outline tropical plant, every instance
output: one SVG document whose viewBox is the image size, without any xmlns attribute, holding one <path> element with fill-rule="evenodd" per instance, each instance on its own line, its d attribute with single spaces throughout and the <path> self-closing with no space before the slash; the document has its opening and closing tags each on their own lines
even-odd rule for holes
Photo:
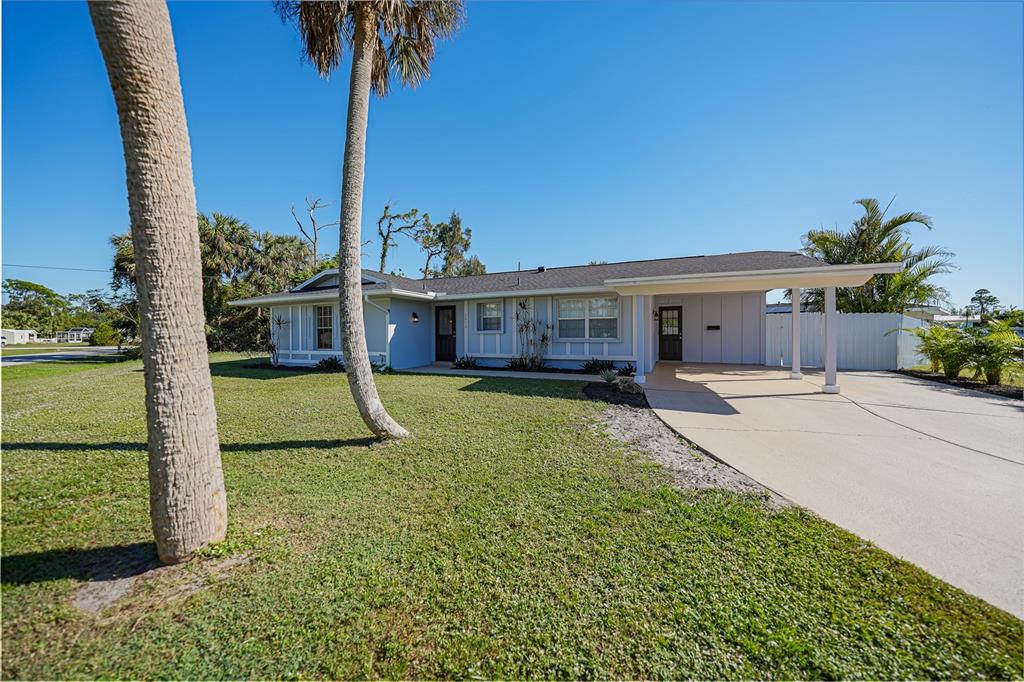
<svg viewBox="0 0 1024 682">
<path fill-rule="evenodd" d="M 123 141 L 136 282 L 139 294 L 142 350 L 146 390 L 151 520 L 159 558 L 167 564 L 189 560 L 199 548 L 226 538 L 227 509 L 202 311 L 202 272 L 189 139 L 169 14 L 165 3 L 123 1 L 89 2 L 89 11 L 113 91 Z"/>
<path fill-rule="evenodd" d="M 968 364 L 984 377 L 987 384 L 996 385 L 1001 383 L 1003 372 L 1009 367 L 1020 367 L 1024 361 L 1024 340 L 1013 331 L 1008 321 L 990 321 L 982 332 L 978 333 L 971 345 Z"/>
<path fill-rule="evenodd" d="M 478 361 L 473 356 L 467 355 L 459 357 L 452 363 L 452 367 L 456 369 L 475 369 L 479 367 Z"/>
<path fill-rule="evenodd" d="M 316 364 L 315 367 L 316 371 L 331 373 L 339 373 L 344 371 L 344 365 L 340 359 L 336 356 L 331 356 L 320 359 Z"/>
<path fill-rule="evenodd" d="M 599 374 L 600 378 L 607 384 L 612 384 L 616 382 L 619 378 L 618 372 L 614 369 L 604 369 Z"/>
<path fill-rule="evenodd" d="M 414 87 L 429 76 L 436 40 L 451 36 L 461 25 L 463 14 L 462 1 L 432 2 L 409 0 L 378 0 L 370 2 L 301 2 L 297 0 L 276 0 L 275 7 L 282 19 L 295 21 L 306 56 L 324 78 L 337 69 L 345 52 L 351 48 L 352 62 L 350 73 L 342 183 L 339 265 L 339 290 L 342 346 L 352 395 L 362 418 L 377 437 L 399 438 L 409 435 L 388 413 L 378 395 L 366 346 L 362 307 L 361 228 L 367 124 L 371 91 L 382 97 L 388 93 L 391 74 L 395 73 L 404 84 Z"/>
<path fill-rule="evenodd" d="M 613 361 L 604 359 L 592 358 L 583 363 L 582 368 L 586 373 L 593 374 L 599 374 L 606 370 L 614 370 L 615 366 Z"/>
<path fill-rule="evenodd" d="M 904 265 L 900 273 L 876 275 L 862 286 L 836 289 L 837 309 L 842 312 L 902 312 L 905 308 L 945 300 L 946 292 L 932 281 L 934 276 L 948 272 L 952 269 L 952 253 L 940 247 L 930 246 L 915 249 L 908 239 L 909 226 L 915 224 L 932 228 L 931 217 L 919 212 L 908 212 L 887 219 L 886 214 L 892 202 L 883 210 L 876 199 L 867 198 L 856 201 L 864 210 L 864 215 L 855 221 L 849 230 L 828 229 L 810 230 L 803 238 L 805 254 L 831 264 L 881 263 L 898 262 Z M 823 310 L 823 289 L 806 289 L 801 297 L 810 310 Z"/>
<path fill-rule="evenodd" d="M 526 300 L 521 299 L 516 302 L 514 317 L 515 331 L 517 335 L 518 356 L 509 361 L 507 365 L 510 369 L 539 370 L 545 366 L 544 356 L 550 343 L 552 326 L 548 323 L 539 323 L 536 319 L 532 308 Z"/>
<path fill-rule="evenodd" d="M 618 372 L 619 376 L 627 377 L 635 374 L 636 370 L 635 366 L 631 363 L 626 363 L 618 368 Z"/>
<path fill-rule="evenodd" d="M 956 378 L 969 363 L 973 342 L 973 338 L 965 331 L 956 327 L 950 327 L 935 324 L 925 327 L 917 327 L 904 329 L 916 336 L 919 341 L 917 351 L 929 360 L 931 371 L 936 372 L 942 371 L 947 378 Z"/>
</svg>

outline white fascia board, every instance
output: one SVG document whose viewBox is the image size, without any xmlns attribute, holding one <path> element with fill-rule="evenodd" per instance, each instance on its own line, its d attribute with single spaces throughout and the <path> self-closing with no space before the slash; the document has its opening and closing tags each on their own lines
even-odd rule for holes
<svg viewBox="0 0 1024 682">
<path fill-rule="evenodd" d="M 619 293 L 642 294 L 681 293 L 702 293 L 765 290 L 797 286 L 803 288 L 815 288 L 831 286 L 847 287 L 863 285 L 874 274 L 900 272 L 903 268 L 902 263 L 880 263 L 874 264 L 831 265 L 820 267 L 696 274 L 614 279 L 606 280 L 605 284 L 614 287 Z"/>
<path fill-rule="evenodd" d="M 500 291 L 465 294 L 455 294 L 437 293 L 434 301 L 449 300 L 495 299 L 500 298 L 518 298 L 534 296 L 565 295 L 607 294 L 616 292 L 614 287 L 600 287 L 558 288 L 527 290 L 518 290 Z"/>
<path fill-rule="evenodd" d="M 387 293 L 393 296 L 401 298 L 408 298 L 422 300 L 434 300 L 437 295 L 433 292 L 427 291 L 418 292 L 394 288 L 393 287 L 386 290 L 377 290 L 367 295 L 376 295 L 379 293 Z"/>
<path fill-rule="evenodd" d="M 322 278 L 332 275 L 338 275 L 338 268 L 330 268 L 318 272 L 305 281 L 293 287 L 290 291 L 297 292 L 317 281 Z"/>
<path fill-rule="evenodd" d="M 230 301 L 228 305 L 242 307 L 253 307 L 268 306 L 278 304 L 293 304 L 312 303 L 326 301 L 338 301 L 339 294 L 337 290 L 325 290 L 327 291 L 301 292 L 281 294 L 274 294 Z M 389 289 L 376 289 L 364 293 L 364 296 L 393 296 L 405 298 L 411 298 L 432 300 L 433 295 L 387 288 Z"/>
</svg>

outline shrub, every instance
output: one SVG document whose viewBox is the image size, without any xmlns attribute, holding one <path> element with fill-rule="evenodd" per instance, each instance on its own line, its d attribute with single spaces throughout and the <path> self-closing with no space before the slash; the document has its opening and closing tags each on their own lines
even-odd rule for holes
<svg viewBox="0 0 1024 682">
<path fill-rule="evenodd" d="M 619 380 L 619 388 L 621 392 L 629 394 L 638 394 L 643 393 L 643 387 L 639 384 L 636 383 L 635 379 L 628 377 L 624 377 Z"/>
<path fill-rule="evenodd" d="M 600 376 L 602 380 L 609 384 L 613 384 L 617 380 L 619 376 L 617 372 L 613 369 L 606 369 L 600 372 Z"/>
<path fill-rule="evenodd" d="M 627 363 L 618 369 L 618 375 L 624 377 L 628 377 L 634 375 L 636 370 L 635 366 L 631 363 Z"/>
<path fill-rule="evenodd" d="M 479 368 L 479 364 L 474 356 L 466 355 L 456 359 L 452 364 L 452 367 L 456 369 L 475 369 Z"/>
<path fill-rule="evenodd" d="M 104 322 L 97 326 L 90 336 L 88 340 L 89 345 L 96 346 L 105 346 L 120 345 L 121 341 L 121 335 L 115 330 L 111 324 Z"/>
<path fill-rule="evenodd" d="M 346 370 L 341 360 L 336 356 L 324 357 L 316 363 L 315 368 L 317 371 L 326 372 L 342 372 Z"/>
<path fill-rule="evenodd" d="M 608 360 L 604 360 L 596 358 L 593 358 L 583 363 L 582 368 L 586 373 L 593 374 L 599 374 L 606 370 L 615 370 L 614 362 Z"/>
<path fill-rule="evenodd" d="M 968 363 L 974 340 L 969 334 L 958 328 L 948 327 L 935 324 L 926 327 L 907 329 L 919 339 L 918 352 L 928 358 L 932 371 L 937 372 L 941 369 L 947 378 L 956 378 Z"/>
<path fill-rule="evenodd" d="M 1021 364 L 1024 353 L 1024 341 L 1010 329 L 1010 322 L 990 322 L 986 333 L 977 336 L 971 344 L 968 363 L 979 375 L 983 375 L 987 384 L 996 385 L 1001 383 L 1003 371 L 1009 366 Z"/>
<path fill-rule="evenodd" d="M 513 371 L 543 371 L 546 367 L 544 359 L 535 357 L 525 357 L 517 356 L 509 359 L 506 363 L 506 368 Z"/>
<path fill-rule="evenodd" d="M 387 364 L 383 359 L 377 362 L 371 362 L 371 371 L 376 374 L 388 374 L 392 373 L 391 365 Z"/>
</svg>

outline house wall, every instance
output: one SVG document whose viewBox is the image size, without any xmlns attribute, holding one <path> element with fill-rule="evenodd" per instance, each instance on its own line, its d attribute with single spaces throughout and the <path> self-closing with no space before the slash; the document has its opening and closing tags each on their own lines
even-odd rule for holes
<svg viewBox="0 0 1024 682">
<path fill-rule="evenodd" d="M 271 306 L 270 313 L 271 337 L 278 349 L 280 364 L 290 366 L 312 366 L 323 358 L 334 356 L 343 360 L 341 349 L 338 303 L 326 303 L 319 304 L 303 304 Z M 384 362 L 386 358 L 386 335 L 385 312 L 365 303 L 363 317 L 369 354 L 372 362 Z M 316 305 L 328 305 L 332 306 L 333 336 L 331 349 L 317 349 L 314 310 Z M 387 298 L 373 300 L 387 309 Z"/>
<path fill-rule="evenodd" d="M 635 361 L 632 297 L 618 297 L 618 335 L 616 339 L 588 341 L 560 340 L 557 336 L 557 304 L 561 298 L 585 298 L 609 295 L 603 292 L 566 296 L 540 296 L 517 298 L 471 299 L 451 301 L 435 301 L 435 306 L 452 305 L 456 306 L 457 356 L 471 355 L 485 365 L 498 365 L 519 354 L 522 341 L 515 331 L 515 312 L 520 301 L 525 301 L 530 308 L 539 328 L 543 329 L 551 325 L 549 332 L 551 339 L 544 357 L 553 366 L 576 367 L 590 358 L 607 359 L 622 363 Z M 477 330 L 477 303 L 502 301 L 502 332 L 482 332 Z M 434 357 L 433 338 L 433 313 L 431 313 L 430 359 Z"/>
<path fill-rule="evenodd" d="M 394 369 L 404 369 L 433 363 L 434 347 L 433 325 L 434 319 L 432 302 L 393 298 L 390 301 L 390 321 L 392 330 L 390 363 Z M 413 322 L 414 312 L 418 317 L 418 322 Z"/>
<path fill-rule="evenodd" d="M 653 296 L 653 311 L 645 317 L 650 324 L 650 352 L 653 359 L 657 359 L 658 345 L 657 341 L 658 329 L 657 321 L 653 320 L 653 312 L 662 306 L 682 305 L 683 362 L 743 364 L 763 364 L 765 356 L 765 306 L 766 292 L 752 292 L 717 294 L 660 295 Z M 720 326 L 719 330 L 708 330 L 707 326 Z"/>
</svg>

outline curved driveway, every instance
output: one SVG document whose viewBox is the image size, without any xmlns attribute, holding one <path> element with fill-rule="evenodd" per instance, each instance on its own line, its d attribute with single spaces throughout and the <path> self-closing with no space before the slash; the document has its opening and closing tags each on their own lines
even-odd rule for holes
<svg viewBox="0 0 1024 682">
<path fill-rule="evenodd" d="M 811 372 L 802 380 L 790 380 L 787 371 L 760 367 L 658 364 L 645 386 L 651 407 L 673 429 L 732 466 L 801 505 L 947 581 L 1021 618 L 1024 612 L 1024 403 L 885 372 L 840 372 L 841 395 L 821 394 L 822 375 Z"/>
</svg>

